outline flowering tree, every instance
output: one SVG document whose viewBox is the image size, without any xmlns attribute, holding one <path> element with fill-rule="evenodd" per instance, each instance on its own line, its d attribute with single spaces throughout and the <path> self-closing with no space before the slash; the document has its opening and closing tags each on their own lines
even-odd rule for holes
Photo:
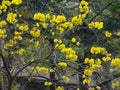
<svg viewBox="0 0 120 90">
<path fill-rule="evenodd" d="M 52 8 L 48 7 L 48 8 L 43 7 L 40 11 L 38 4 L 40 0 L 36 1 L 28 0 L 30 1 L 14 0 L 2 0 L 0 7 L 0 14 L 1 18 L 0 23 L 0 47 L 1 65 L 0 70 L 1 70 L 0 74 L 1 84 L 1 89 L 6 90 L 13 90 L 17 84 L 16 82 L 16 78 L 22 76 L 27 76 L 28 80 L 32 80 L 36 77 L 44 78 L 39 81 L 44 82 L 44 86 L 48 87 L 52 90 L 67 90 L 71 89 L 82 90 L 93 90 L 97 89 L 98 90 L 105 89 L 105 90 L 114 88 L 119 90 L 119 80 L 115 79 L 120 76 L 119 75 L 120 59 L 118 55 L 111 51 L 109 46 L 106 47 L 107 43 L 112 43 L 108 40 L 115 40 L 113 39 L 109 39 L 112 35 L 109 30 L 104 30 L 103 25 L 105 25 L 101 21 L 103 16 L 100 15 L 106 8 L 115 3 L 119 1 L 115 0 L 111 0 L 101 9 L 97 12 L 93 11 L 95 6 L 94 3 L 85 1 L 86 0 L 81 0 L 77 7 L 75 15 L 73 14 L 69 15 L 69 12 L 65 13 L 60 13 L 60 14 L 54 9 L 52 10 L 50 9 L 54 8 L 54 3 L 57 7 L 55 0 L 48 1 L 49 5 L 44 3 L 40 2 L 41 6 L 51 6 Z M 74 75 L 79 75 L 77 84 L 72 83 L 72 78 Z M 119 37 L 120 36 L 119 32 L 116 32 L 115 36 Z M 101 44 L 103 40 L 107 40 L 106 44 Z M 49 13 L 43 9 L 51 10 Z M 64 1 L 61 4 L 66 6 Z M 57 0 L 58 3 L 62 1 Z M 119 44 L 118 41 L 115 45 Z M 101 35 L 102 32 L 105 35 Z M 31 10 L 31 6 L 33 10 Z M 62 7 L 64 12 L 64 8 Z M 113 75 L 116 74 L 116 76 Z"/>
</svg>

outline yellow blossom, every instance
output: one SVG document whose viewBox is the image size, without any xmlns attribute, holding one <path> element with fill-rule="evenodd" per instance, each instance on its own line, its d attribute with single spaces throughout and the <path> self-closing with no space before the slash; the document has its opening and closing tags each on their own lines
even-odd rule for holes
<svg viewBox="0 0 120 90">
<path fill-rule="evenodd" d="M 41 13 L 35 13 L 33 18 L 34 20 L 45 21 L 45 15 Z"/>
<path fill-rule="evenodd" d="M 18 50 L 17 53 L 17 54 L 21 55 L 25 53 L 25 49 L 22 48 Z"/>
<path fill-rule="evenodd" d="M 44 74 L 48 74 L 49 70 L 49 69 L 45 67 L 41 67 L 37 70 L 41 72 L 40 73 Z"/>
<path fill-rule="evenodd" d="M 59 40 L 55 38 L 54 41 L 54 43 L 57 43 L 58 41 Z"/>
<path fill-rule="evenodd" d="M 101 87 L 100 86 L 96 86 L 96 88 L 97 90 L 101 90 Z"/>
<path fill-rule="evenodd" d="M 61 49 L 65 48 L 65 45 L 64 44 L 60 44 L 59 47 L 59 49 Z"/>
<path fill-rule="evenodd" d="M 80 44 L 80 42 L 77 42 L 76 45 L 79 46 Z"/>
<path fill-rule="evenodd" d="M 120 82 L 116 80 L 117 81 L 113 81 L 112 84 L 113 87 L 119 87 L 120 83 Z"/>
<path fill-rule="evenodd" d="M 64 90 L 64 87 L 60 86 L 59 86 L 55 89 L 58 90 Z"/>
<path fill-rule="evenodd" d="M 56 17 L 57 23 L 61 23 L 66 21 L 66 17 L 62 15 L 59 15 Z"/>
<path fill-rule="evenodd" d="M 83 82 L 83 84 L 90 84 L 91 80 L 92 79 L 84 79 Z"/>
<path fill-rule="evenodd" d="M 82 23 L 82 18 L 79 14 L 79 16 L 74 16 L 72 19 L 72 23 L 76 25 L 81 25 Z"/>
<path fill-rule="evenodd" d="M 62 67 L 67 67 L 67 63 L 65 62 L 59 62 L 58 65 Z"/>
<path fill-rule="evenodd" d="M 87 90 L 95 90 L 95 88 L 93 87 L 91 87 Z"/>
<path fill-rule="evenodd" d="M 71 40 L 71 42 L 75 43 L 76 42 L 76 38 L 73 37 Z"/>
<path fill-rule="evenodd" d="M 22 3 L 22 0 L 12 0 L 12 4 L 18 5 Z"/>
<path fill-rule="evenodd" d="M 1 20 L 3 21 L 0 21 L 0 27 L 2 27 L 8 24 L 7 23 L 5 20 Z"/>
<path fill-rule="evenodd" d="M 112 58 L 111 65 L 113 66 L 120 67 L 120 58 L 114 58 L 113 60 Z"/>
<path fill-rule="evenodd" d="M 31 30 L 30 33 L 32 36 L 36 38 L 40 36 L 40 30 L 38 29 L 36 30 Z"/>
<path fill-rule="evenodd" d="M 67 76 L 62 76 L 62 78 L 67 84 L 70 80 L 71 79 Z"/>
<path fill-rule="evenodd" d="M 103 22 L 92 22 L 88 24 L 89 28 L 92 29 L 90 28 L 95 28 L 99 30 L 103 28 Z"/>
<path fill-rule="evenodd" d="M 47 29 L 45 28 L 47 28 L 47 23 L 42 23 L 43 28 Z"/>
<path fill-rule="evenodd" d="M 11 13 L 8 13 L 7 17 L 7 21 L 12 24 L 15 24 L 17 21 L 16 16 L 17 18 L 17 14 L 15 13 L 9 12 Z"/>
<path fill-rule="evenodd" d="M 88 76 L 92 76 L 93 71 L 89 69 L 85 69 L 84 71 L 84 75 Z"/>
<path fill-rule="evenodd" d="M 107 37 L 111 37 L 112 35 L 113 34 L 108 31 L 105 31 L 105 36 Z"/>
<path fill-rule="evenodd" d="M 6 30 L 4 30 L 0 29 L 0 38 L 3 39 L 7 37 Z"/>
</svg>

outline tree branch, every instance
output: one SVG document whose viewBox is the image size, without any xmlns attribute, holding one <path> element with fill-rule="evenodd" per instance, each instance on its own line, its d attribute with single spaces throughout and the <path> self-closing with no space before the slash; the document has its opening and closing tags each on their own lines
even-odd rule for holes
<svg viewBox="0 0 120 90">
<path fill-rule="evenodd" d="M 98 16 L 108 7 L 111 5 L 113 4 L 111 3 L 113 3 L 117 0 L 112 0 L 112 1 L 101 9 L 90 21 L 91 22 Z"/>
</svg>

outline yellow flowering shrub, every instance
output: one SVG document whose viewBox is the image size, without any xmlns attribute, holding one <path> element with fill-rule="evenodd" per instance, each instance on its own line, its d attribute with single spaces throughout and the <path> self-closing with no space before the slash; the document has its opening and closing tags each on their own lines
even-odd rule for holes
<svg viewBox="0 0 120 90">
<path fill-rule="evenodd" d="M 89 3 L 92 3 L 85 0 L 81 0 L 77 14 L 78 15 L 72 15 L 68 16 L 61 12 L 61 15 L 57 13 L 54 13 L 54 10 L 48 13 L 47 11 L 41 10 L 37 10 L 35 6 L 35 11 L 29 10 L 33 4 L 29 7 L 28 1 L 18 0 L 2 0 L 0 6 L 0 13 L 1 17 L 0 20 L 0 44 L 1 52 L 6 61 L 12 58 L 12 64 L 8 68 L 10 75 L 14 81 L 14 74 L 16 78 L 19 73 L 19 69 L 23 69 L 22 71 L 32 72 L 30 79 L 31 81 L 35 77 L 42 77 L 47 80 L 40 81 L 46 86 L 57 86 L 55 90 L 63 90 L 67 87 L 63 87 L 61 83 L 65 83 L 65 85 L 74 83 L 71 78 L 78 73 L 80 78 L 84 79 L 78 84 L 77 83 L 74 89 L 76 90 L 80 90 L 80 85 L 88 85 L 88 90 L 101 90 L 102 88 L 96 84 L 95 88 L 91 87 L 93 78 L 95 73 L 100 73 L 103 69 L 105 63 L 110 64 L 110 71 L 119 71 L 120 67 L 120 58 L 114 58 L 115 54 L 113 53 L 114 49 L 110 48 L 109 41 L 106 42 L 108 46 L 103 44 L 107 38 L 111 40 L 110 36 L 120 36 L 118 32 L 111 33 L 108 31 L 102 31 L 103 26 L 103 22 L 94 21 L 100 18 L 95 18 L 95 20 L 89 21 L 89 17 L 91 20 L 92 13 L 91 16 L 87 15 L 92 12 L 91 7 L 89 9 Z M 112 84 L 113 87 L 119 87 L 119 82 L 115 80 Z M 51 79 L 51 74 L 55 74 L 55 77 Z M 101 31 L 105 37 L 102 38 Z M 53 2 L 57 2 L 54 0 L 52 0 L 50 4 Z M 93 30 L 98 28 L 98 31 Z M 58 86 L 60 82 L 61 86 Z M 114 45 L 116 43 L 113 43 L 113 47 Z M 17 71 L 16 69 L 17 66 Z M 114 72 L 109 72 L 112 73 Z"/>
</svg>

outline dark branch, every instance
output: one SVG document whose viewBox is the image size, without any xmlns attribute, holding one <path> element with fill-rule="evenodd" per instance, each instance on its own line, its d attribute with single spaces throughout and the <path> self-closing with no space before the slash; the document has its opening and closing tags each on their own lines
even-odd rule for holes
<svg viewBox="0 0 120 90">
<path fill-rule="evenodd" d="M 101 9 L 90 21 L 91 22 L 98 16 L 108 7 L 113 4 L 116 0 L 112 0 L 112 1 Z"/>
<path fill-rule="evenodd" d="M 2 54 L 1 52 L 0 55 L 2 59 L 4 65 L 4 69 L 5 68 L 7 72 L 8 80 L 11 80 L 12 78 L 12 76 L 8 67 L 6 63 L 6 61 L 3 55 Z"/>
</svg>

